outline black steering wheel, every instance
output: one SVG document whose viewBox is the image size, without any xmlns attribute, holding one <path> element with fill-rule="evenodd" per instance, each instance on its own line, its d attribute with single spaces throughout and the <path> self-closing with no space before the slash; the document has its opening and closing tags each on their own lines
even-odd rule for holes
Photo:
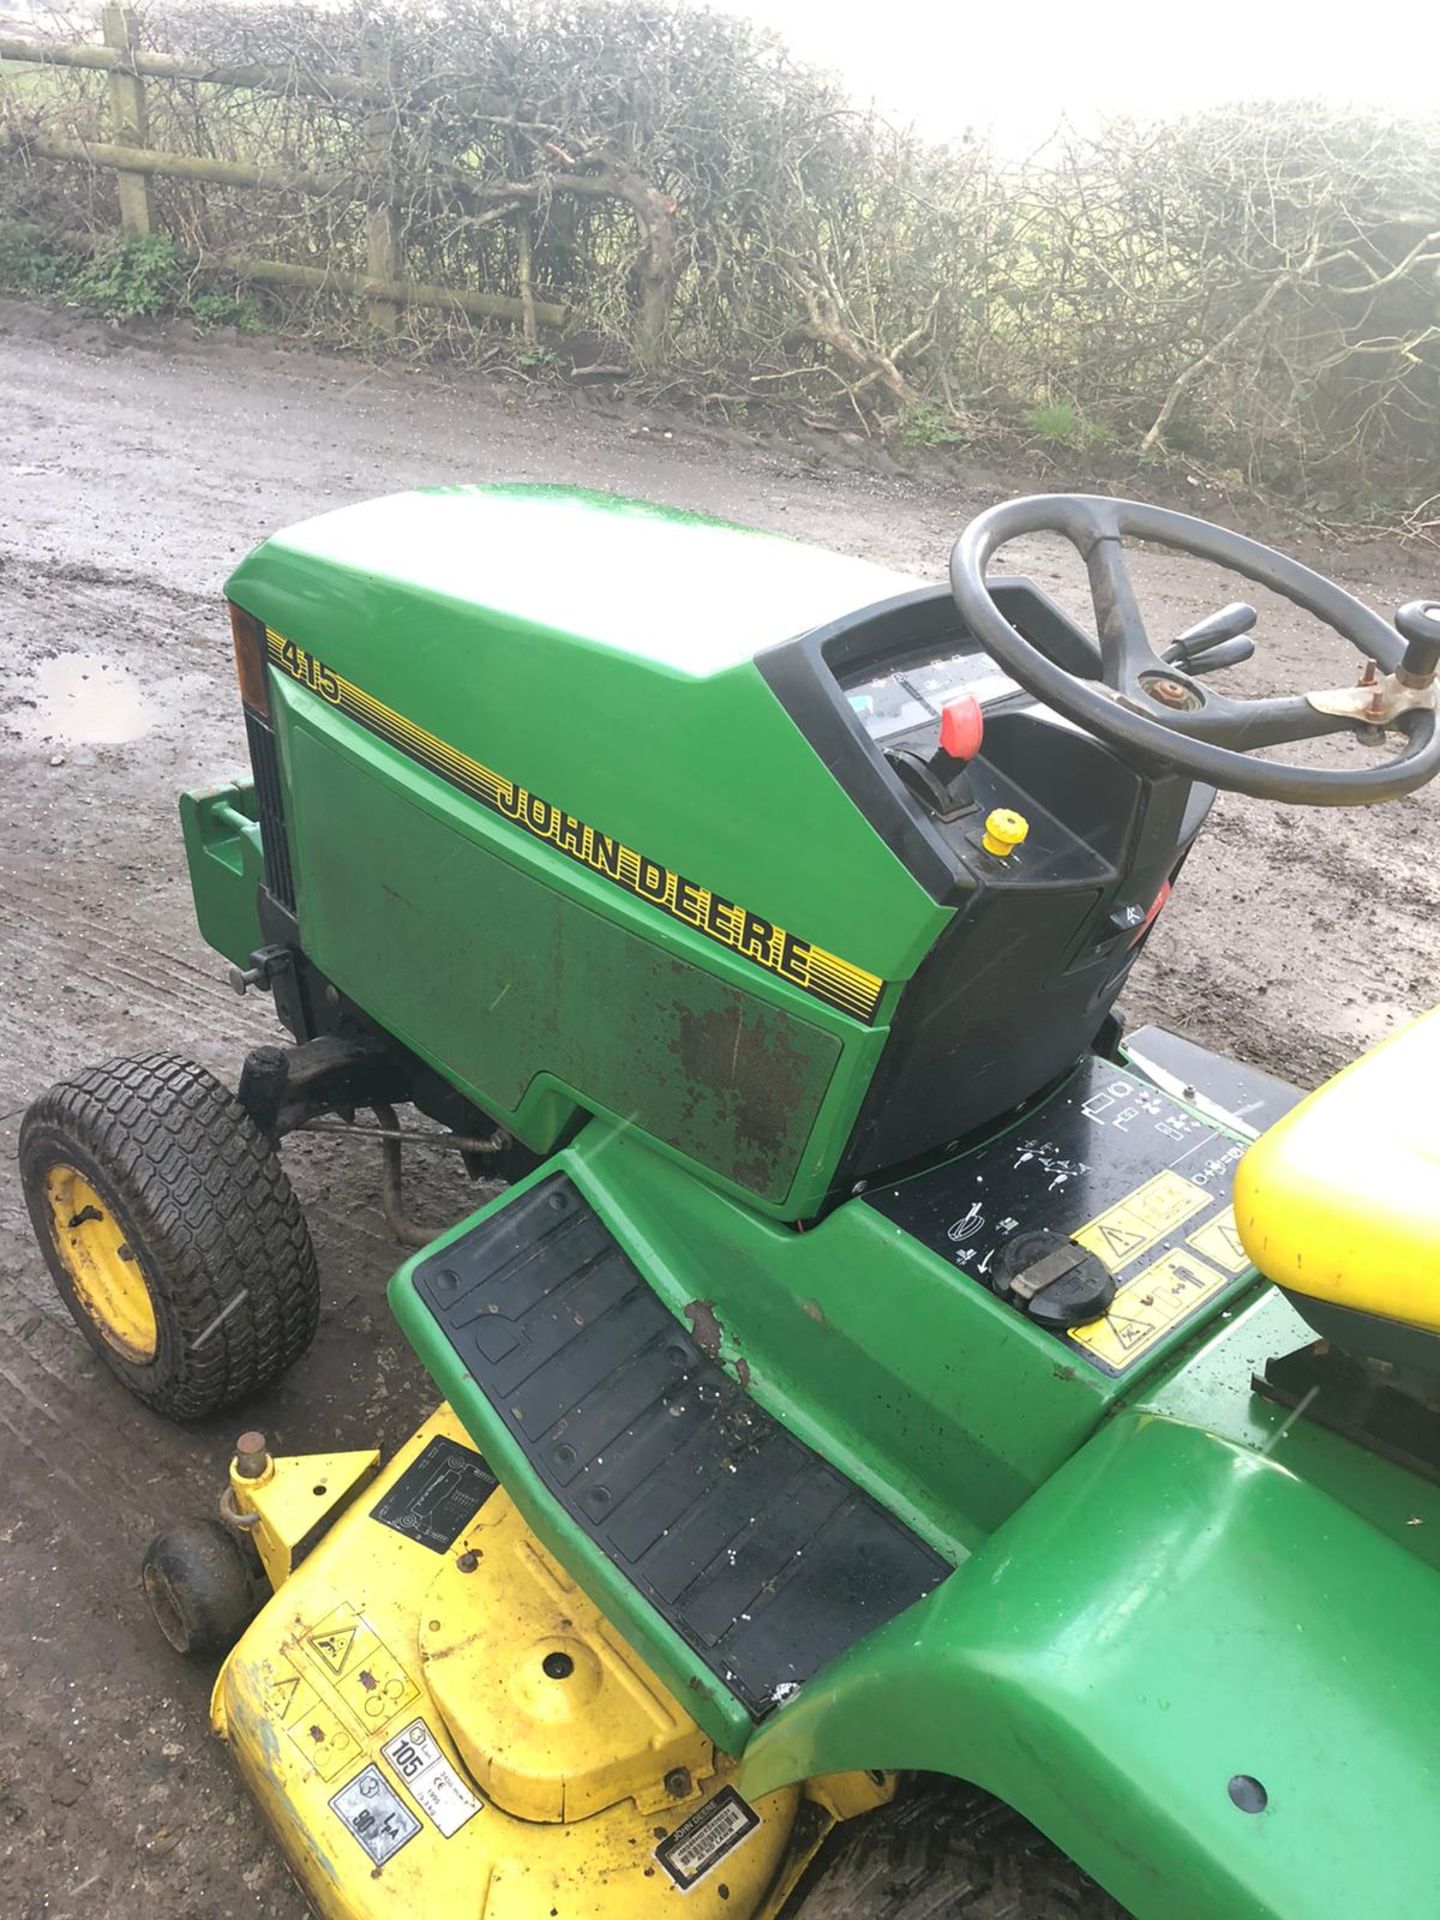
<svg viewBox="0 0 1440 1920">
<path fill-rule="evenodd" d="M 1391 624 L 1335 584 L 1291 558 L 1217 525 L 1153 505 L 1098 496 L 1059 494 L 1016 498 L 977 516 L 957 541 L 950 558 L 951 591 L 969 630 L 1006 672 L 1032 695 L 1127 755 L 1161 763 L 1208 785 L 1293 804 L 1366 805 L 1408 794 L 1440 772 L 1440 731 L 1436 714 L 1435 669 L 1440 653 L 1440 610 L 1418 606 L 1403 611 L 1410 647 Z M 1342 636 L 1374 665 L 1363 687 L 1275 698 L 1235 699 L 1204 688 L 1181 666 L 1155 653 L 1146 632 L 1122 549 L 1128 536 L 1209 560 L 1274 590 Z M 999 547 L 1016 537 L 1041 532 L 1059 533 L 1075 547 L 1086 564 L 1099 639 L 1098 678 L 1079 675 L 1020 633 L 1001 612 L 987 587 L 986 566 Z M 1403 751 L 1371 768 L 1314 769 L 1277 762 L 1257 751 L 1357 726 L 1394 726 L 1407 737 Z"/>
</svg>

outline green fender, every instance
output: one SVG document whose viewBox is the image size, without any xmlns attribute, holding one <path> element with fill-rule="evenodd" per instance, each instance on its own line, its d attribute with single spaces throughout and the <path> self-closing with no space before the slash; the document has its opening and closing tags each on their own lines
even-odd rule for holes
<svg viewBox="0 0 1440 1920">
<path fill-rule="evenodd" d="M 930 1597 L 836 1662 L 754 1737 L 746 1752 L 742 1789 L 755 1795 L 792 1778 L 861 1766 L 949 1772 L 995 1793 L 1036 1824 L 1142 1920 L 1336 1920 L 1436 1912 L 1439 1899 L 1440 1575 L 1428 1558 L 1440 1541 L 1437 1490 L 1313 1426 L 1281 1434 L 1273 1450 L 1153 1408 L 1116 1416 Z M 1269 1798 L 1263 1812 L 1241 1811 L 1228 1790 L 1235 1775 L 1259 1780 Z"/>
</svg>

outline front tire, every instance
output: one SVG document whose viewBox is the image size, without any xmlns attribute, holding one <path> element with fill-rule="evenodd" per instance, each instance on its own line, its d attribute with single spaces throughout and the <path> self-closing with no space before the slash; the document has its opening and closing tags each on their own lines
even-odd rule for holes
<svg viewBox="0 0 1440 1920">
<path fill-rule="evenodd" d="M 52 1087 L 32 1104 L 22 1124 L 19 1155 L 22 1183 L 36 1235 L 61 1298 L 95 1351 L 138 1398 L 172 1420 L 193 1421 L 243 1400 L 272 1383 L 310 1345 L 319 1319 L 319 1273 L 304 1217 L 275 1150 L 230 1092 L 204 1068 L 175 1055 L 155 1054 L 90 1070 Z"/>
</svg>

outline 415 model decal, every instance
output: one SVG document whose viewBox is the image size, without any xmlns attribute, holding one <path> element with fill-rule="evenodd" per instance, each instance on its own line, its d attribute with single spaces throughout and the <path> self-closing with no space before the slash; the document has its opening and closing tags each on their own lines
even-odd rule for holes
<svg viewBox="0 0 1440 1920">
<path fill-rule="evenodd" d="M 382 740 L 537 839 L 677 921 L 854 1018 L 872 1025 L 884 986 L 883 980 L 649 858 L 455 749 L 380 702 L 295 643 L 266 628 L 267 650 L 272 663 L 297 683 L 345 713 Z"/>
<path fill-rule="evenodd" d="M 267 645 L 271 658 L 293 678 L 333 704 L 342 705 L 341 682 L 337 676 L 314 656 L 266 628 Z"/>
</svg>

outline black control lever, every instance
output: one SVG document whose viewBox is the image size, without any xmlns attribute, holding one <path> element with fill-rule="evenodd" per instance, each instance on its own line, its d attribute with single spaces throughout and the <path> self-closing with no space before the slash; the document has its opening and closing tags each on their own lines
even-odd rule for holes
<svg viewBox="0 0 1440 1920">
<path fill-rule="evenodd" d="M 1254 642 L 1247 637 L 1238 637 L 1222 641 L 1196 657 L 1178 660 L 1174 664 L 1180 665 L 1194 677 L 1210 674 L 1242 663 L 1252 658 L 1256 650 Z"/>
<path fill-rule="evenodd" d="M 1244 638 L 1259 619 L 1255 608 L 1247 603 L 1235 601 L 1183 632 L 1164 652 L 1163 659 L 1196 677 L 1242 663 L 1254 656 L 1254 642 Z"/>
<path fill-rule="evenodd" d="M 966 763 L 939 752 L 927 758 L 911 747 L 885 748 L 885 758 L 907 788 L 928 810 L 941 820 L 950 821 L 973 809 L 977 804 L 969 788 Z"/>
</svg>

